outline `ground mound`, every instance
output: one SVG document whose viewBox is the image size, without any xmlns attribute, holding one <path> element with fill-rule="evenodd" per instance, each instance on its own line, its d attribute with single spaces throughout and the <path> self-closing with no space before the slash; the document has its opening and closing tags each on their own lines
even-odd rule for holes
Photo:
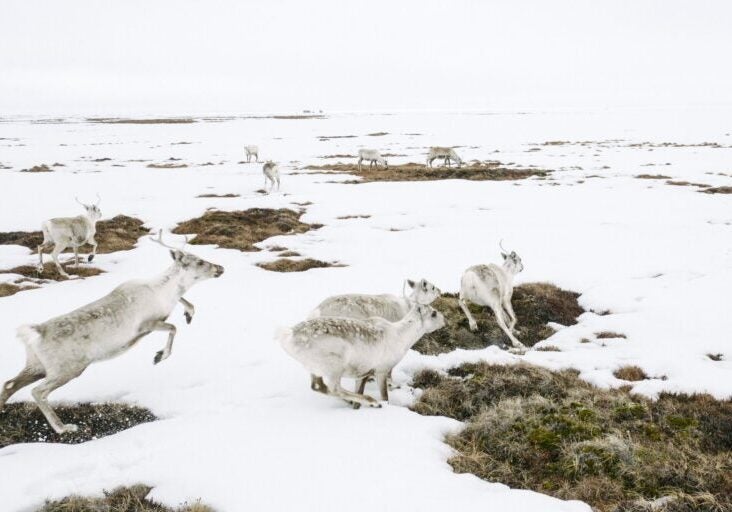
<svg viewBox="0 0 732 512">
<path fill-rule="evenodd" d="M 573 371 L 555 372 L 528 365 L 490 365 L 486 363 L 469 363 L 450 370 L 447 376 L 427 369 L 415 375 L 413 385 L 425 390 L 412 409 L 421 414 L 449 416 L 467 423 L 461 432 L 447 437 L 447 443 L 458 452 L 448 461 L 456 472 L 474 474 L 486 480 L 502 482 L 512 487 L 530 489 L 565 499 L 580 499 L 602 512 L 713 511 L 732 510 L 732 401 L 718 401 L 707 395 L 683 395 L 661 394 L 656 402 L 619 390 L 601 390 L 581 381 Z"/>
<path fill-rule="evenodd" d="M 60 435 L 53 431 L 35 403 L 11 403 L 5 405 L 0 414 L 0 448 L 13 444 L 21 443 L 40 442 L 76 444 L 111 435 L 139 424 L 153 421 L 157 419 L 149 410 L 139 407 L 116 403 L 92 404 L 80 404 L 72 406 L 54 406 L 55 410 L 64 423 L 74 423 L 80 428 L 77 432 Z"/>
<path fill-rule="evenodd" d="M 0 274 L 18 274 L 23 276 L 28 279 L 16 281 L 16 284 L 20 282 L 32 282 L 43 283 L 44 280 L 63 281 L 69 279 L 61 275 L 53 262 L 46 261 L 44 264 L 44 269 L 42 273 L 38 273 L 36 265 L 24 265 L 8 269 L 4 269 L 0 270 Z M 69 276 L 86 277 L 92 277 L 100 274 L 104 271 L 98 268 L 80 264 L 79 268 L 75 268 L 73 264 L 62 264 Z"/>
<path fill-rule="evenodd" d="M 530 347 L 552 335 L 555 331 L 548 325 L 548 321 L 566 325 L 574 325 L 578 316 L 585 312 L 577 301 L 579 293 L 563 290 L 549 283 L 528 283 L 515 287 L 512 302 L 517 318 L 517 338 Z M 473 332 L 469 330 L 468 321 L 459 305 L 456 294 L 444 294 L 431 304 L 445 316 L 446 324 L 444 328 L 424 336 L 413 348 L 422 354 L 436 354 L 449 352 L 458 348 L 469 349 L 478 349 L 493 345 L 504 348 L 510 342 L 498 325 L 490 308 L 469 304 L 469 308 L 478 325 L 478 331 Z"/>
<path fill-rule="evenodd" d="M 550 171 L 540 169 L 516 168 L 509 168 L 496 161 L 489 161 L 485 162 L 475 162 L 465 165 L 460 168 L 436 166 L 432 169 L 423 164 L 411 163 L 399 165 L 390 165 L 388 169 L 377 167 L 370 168 L 369 165 L 363 165 L 359 172 L 357 162 L 347 164 L 341 163 L 306 166 L 305 170 L 351 174 L 362 178 L 361 180 L 347 183 L 359 183 L 381 181 L 427 181 L 453 179 L 461 179 L 479 181 L 494 181 L 519 180 L 534 176 L 546 177 Z"/>
<path fill-rule="evenodd" d="M 314 268 L 341 267 L 345 265 L 334 263 L 330 263 L 310 258 L 296 260 L 285 257 L 269 262 L 259 263 L 256 265 L 266 270 L 280 272 L 302 272 Z M 284 253 L 280 256 L 285 256 L 288 254 Z"/>
<path fill-rule="evenodd" d="M 29 168 L 23 169 L 19 172 L 32 173 L 55 172 L 48 165 L 44 164 L 40 164 Z"/>
<path fill-rule="evenodd" d="M 105 491 L 102 497 L 90 497 L 72 496 L 53 501 L 48 501 L 38 512 L 215 512 L 212 508 L 198 502 L 191 504 L 185 503 L 175 508 L 164 506 L 147 498 L 152 488 L 145 485 L 137 485 L 130 487 L 120 487 L 111 491 Z"/>
<path fill-rule="evenodd" d="M 318 229 L 321 225 L 304 223 L 299 220 L 303 213 L 286 209 L 275 209 L 253 208 L 242 211 L 222 211 L 216 210 L 208 211 L 200 217 L 188 220 L 179 224 L 172 232 L 178 234 L 196 234 L 191 244 L 213 244 L 224 248 L 235 249 L 242 251 L 260 251 L 254 244 L 274 236 L 303 233 L 313 229 Z"/>
</svg>

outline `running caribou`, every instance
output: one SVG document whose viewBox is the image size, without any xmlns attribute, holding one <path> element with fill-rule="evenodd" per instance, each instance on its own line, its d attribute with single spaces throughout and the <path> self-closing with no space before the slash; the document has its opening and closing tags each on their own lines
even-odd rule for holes
<svg viewBox="0 0 732 512">
<path fill-rule="evenodd" d="M 311 388 L 315 391 L 340 398 L 352 404 L 380 407 L 379 401 L 360 393 L 348 391 L 341 386 L 342 377 L 362 379 L 374 373 L 380 390 L 382 400 L 388 400 L 387 377 L 389 372 L 422 336 L 442 328 L 445 324 L 444 316 L 430 306 L 415 304 L 401 320 L 393 322 L 375 316 L 364 320 L 339 317 L 323 317 L 304 321 L 279 333 L 278 340 L 287 353 L 302 364 L 317 379 L 311 382 Z"/>
<path fill-rule="evenodd" d="M 77 425 L 62 423 L 48 402 L 48 394 L 79 376 L 90 364 L 115 357 L 129 350 L 142 338 L 155 331 L 168 332 L 166 347 L 156 353 L 153 362 L 157 364 L 170 356 L 177 327 L 166 321 L 177 303 L 183 304 L 187 324 L 191 322 L 195 307 L 182 296 L 194 285 L 206 279 L 222 276 L 223 267 L 204 260 L 194 255 L 163 243 L 161 234 L 156 242 L 169 249 L 173 263 L 166 271 L 154 278 L 133 280 L 125 282 L 100 299 L 67 313 L 38 324 L 21 326 L 16 333 L 26 350 L 26 365 L 17 376 L 6 382 L 0 389 L 0 410 L 14 393 L 22 388 L 42 379 L 41 383 L 32 389 L 31 394 L 52 428 L 59 434 L 77 431 Z"/>
<path fill-rule="evenodd" d="M 521 259 L 515 251 L 507 252 L 500 243 L 503 266 L 494 264 L 470 266 L 462 275 L 459 296 L 459 304 L 468 319 L 470 329 L 475 331 L 478 327 L 466 304 L 467 300 L 478 305 L 490 307 L 500 328 L 508 337 L 515 348 L 523 349 L 527 347 L 515 337 L 515 327 L 517 320 L 511 302 L 513 291 L 513 280 L 515 275 L 522 271 L 524 267 Z"/>
<path fill-rule="evenodd" d="M 53 245 L 52 258 L 60 274 L 64 276 L 69 277 L 62 267 L 57 256 L 67 248 L 71 247 L 74 251 L 75 267 L 78 268 L 79 262 L 78 248 L 86 244 L 92 245 L 92 252 L 86 260 L 90 263 L 95 257 L 98 245 L 94 238 L 96 233 L 96 223 L 102 216 L 99 206 L 101 199 L 97 193 L 97 202 L 93 204 L 85 204 L 74 198 L 85 210 L 85 214 L 74 217 L 53 218 L 42 223 L 43 242 L 37 248 L 39 259 L 38 272 L 43 273 L 43 250 Z"/>
<path fill-rule="evenodd" d="M 275 186 L 275 182 L 276 182 L 278 192 L 280 188 L 280 179 L 279 168 L 278 164 L 273 162 L 271 160 L 266 162 L 263 166 L 263 173 L 265 178 L 264 187 L 266 191 L 268 180 L 271 184 L 268 194 L 272 192 Z"/>
</svg>

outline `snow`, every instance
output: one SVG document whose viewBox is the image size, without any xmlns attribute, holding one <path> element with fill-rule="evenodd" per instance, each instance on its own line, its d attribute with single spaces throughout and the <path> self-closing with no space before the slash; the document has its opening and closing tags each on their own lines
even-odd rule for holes
<svg viewBox="0 0 732 512">
<path fill-rule="evenodd" d="M 0 450 L 0 493 L 3 511 L 26 512 L 47 499 L 141 482 L 154 486 L 152 497 L 173 505 L 199 497 L 220 511 L 301 509 L 306 510 L 507 510 L 588 511 L 589 507 L 451 472 L 444 435 L 461 427 L 455 420 L 417 415 L 405 408 L 415 397 L 407 382 L 423 366 L 444 370 L 464 361 L 482 359 L 507 365 L 523 360 L 551 368 L 578 368 L 582 377 L 600 386 L 622 385 L 611 373 L 621 365 L 640 365 L 653 379 L 634 384 L 634 390 L 654 397 L 659 391 L 708 392 L 721 399 L 732 396 L 729 301 L 727 295 L 732 286 L 732 198 L 632 177 L 645 172 L 718 186 L 731 184 L 729 109 L 622 110 L 580 112 L 335 114 L 316 120 L 239 119 L 178 125 L 91 125 L 74 118 L 63 124 L 38 124 L 27 118 L 7 118 L 0 122 L 0 162 L 14 170 L 0 171 L 0 231 L 34 230 L 48 217 L 79 213 L 72 197 L 91 198 L 99 191 L 104 219 L 121 213 L 143 219 L 149 227 L 167 229 L 210 208 L 298 207 L 292 203 L 310 201 L 302 220 L 325 224 L 320 230 L 266 240 L 259 247 L 282 245 L 313 258 L 344 263 L 348 266 L 281 275 L 253 265 L 276 257 L 266 251 L 251 253 L 193 245 L 192 252 L 226 267 L 223 277 L 196 285 L 186 296 L 197 307 L 193 324 L 185 325 L 181 307 L 170 317 L 179 328 L 171 359 L 153 367 L 153 354 L 165 343 L 165 333 L 153 334 L 124 356 L 95 366 L 51 396 L 55 401 L 119 401 L 149 407 L 161 420 L 81 445 L 18 444 Z M 431 356 L 410 352 L 394 373 L 396 389 L 388 406 L 357 411 L 309 389 L 309 375 L 272 340 L 276 328 L 297 323 L 326 296 L 343 293 L 399 293 L 404 278 L 426 278 L 445 291 L 456 291 L 464 267 L 499 259 L 498 240 L 521 254 L 525 267 L 517 282 L 545 281 L 580 292 L 583 307 L 612 315 L 585 313 L 577 325 L 563 328 L 542 344 L 560 347 L 562 352 L 530 352 L 521 357 L 493 348 Z M 511 182 L 447 181 L 348 185 L 331 182 L 353 178 L 289 173 L 332 153 L 356 153 L 361 146 L 409 156 L 389 158 L 391 164 L 423 160 L 427 145 L 465 145 L 456 151 L 464 158 L 494 159 L 556 170 L 552 179 Z M 145 238 L 131 251 L 98 256 L 94 263 L 107 271 L 99 277 L 56 283 L 0 300 L 0 381 L 14 375 L 23 365 L 23 347 L 13 338 L 17 325 L 41 321 L 96 299 L 126 279 L 157 274 L 169 264 L 169 253 Z M 254 192 L 263 183 L 261 164 L 241 164 L 244 144 L 259 144 L 262 158 L 273 158 L 281 163 L 282 191 L 267 197 Z M 0 246 L 0 268 L 35 262 L 33 254 L 17 247 Z M 628 147 L 637 142 L 718 143 L 724 147 Z M 174 157 L 191 166 L 183 169 L 149 169 L 145 165 Z M 29 174 L 14 171 L 38 164 L 65 163 L 53 173 Z M 549 140 L 611 142 L 536 147 Z M 194 198 L 201 193 L 240 193 L 235 199 Z M 594 339 L 600 330 L 625 334 L 628 338 Z M 359 138 L 319 141 L 316 136 L 349 134 Z M 725 353 L 724 361 L 710 361 L 706 353 Z M 341 220 L 336 217 L 357 214 L 371 217 Z M 31 399 L 24 389 L 12 401 Z M 378 131 L 390 132 L 381 138 L 364 135 Z M 223 165 L 194 166 L 209 161 Z"/>
</svg>

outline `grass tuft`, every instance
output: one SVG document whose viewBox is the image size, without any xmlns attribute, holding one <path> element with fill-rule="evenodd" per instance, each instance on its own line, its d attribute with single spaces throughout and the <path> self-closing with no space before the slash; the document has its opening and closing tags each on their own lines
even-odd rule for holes
<svg viewBox="0 0 732 512">
<path fill-rule="evenodd" d="M 258 266 L 266 270 L 278 272 L 301 272 L 316 268 L 341 267 L 346 266 L 341 264 L 324 262 L 319 260 L 308 258 L 297 260 L 295 260 L 284 257 L 270 262 L 257 263 Z M 284 253 L 279 256 L 284 256 L 287 254 Z"/>
<path fill-rule="evenodd" d="M 104 491 L 103 497 L 92 497 L 70 496 L 60 500 L 48 501 L 36 512 L 215 512 L 212 508 L 197 501 L 191 504 L 185 503 L 177 507 L 172 508 L 162 505 L 146 497 L 153 488 L 145 485 L 139 484 L 129 487 L 120 487 L 110 491 Z"/>
<path fill-rule="evenodd" d="M 151 422 L 157 419 L 149 410 L 139 407 L 116 403 L 92 404 L 80 404 L 72 406 L 54 406 L 55 410 L 63 422 L 76 424 L 79 428 L 78 432 L 60 435 L 55 433 L 49 425 L 35 403 L 21 403 L 7 403 L 0 414 L 0 448 L 13 444 L 38 442 L 76 444 L 111 435 L 143 423 Z"/>
<path fill-rule="evenodd" d="M 220 247 L 250 252 L 259 251 L 255 244 L 274 236 L 304 233 L 312 229 L 316 229 L 321 225 L 304 223 L 299 220 L 302 214 L 288 209 L 275 209 L 254 208 L 242 211 L 221 211 L 217 210 L 207 211 L 203 216 L 185 221 L 179 224 L 172 232 L 178 234 L 197 234 L 191 243 L 200 245 L 205 244 L 214 244 Z"/>
<path fill-rule="evenodd" d="M 492 365 L 483 362 L 464 364 L 449 371 L 447 376 L 427 369 L 415 375 L 413 384 L 425 390 L 412 408 L 419 414 L 448 416 L 466 422 L 464 430 L 445 439 L 457 452 L 449 461 L 456 472 L 473 474 L 490 481 L 499 481 L 513 487 L 530 489 L 565 499 L 583 499 L 597 511 L 704 510 L 732 510 L 732 401 L 719 401 L 708 395 L 678 395 L 662 393 L 656 401 L 633 395 L 626 390 L 607 390 L 596 388 L 578 378 L 577 373 L 569 371 L 555 372 L 529 365 Z M 649 503 L 660 498 L 666 501 L 669 508 L 651 509 Z"/>
<path fill-rule="evenodd" d="M 639 381 L 644 380 L 649 378 L 649 377 L 642 368 L 634 365 L 628 365 L 617 369 L 613 373 L 614 376 L 619 379 L 629 381 Z"/>
</svg>

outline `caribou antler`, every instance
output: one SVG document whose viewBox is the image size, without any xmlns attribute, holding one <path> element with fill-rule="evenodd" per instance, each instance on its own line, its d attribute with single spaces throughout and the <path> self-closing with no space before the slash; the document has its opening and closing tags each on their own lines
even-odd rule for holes
<svg viewBox="0 0 732 512">
<path fill-rule="evenodd" d="M 499 242 L 499 246 L 503 252 L 507 253 L 509 252 L 508 250 L 504 248 L 502 244 L 503 240 L 501 239 Z"/>
<path fill-rule="evenodd" d="M 99 206 L 100 202 L 101 202 L 101 198 L 98 192 L 96 193 L 97 201 L 95 204 L 95 206 Z"/>
<path fill-rule="evenodd" d="M 77 196 L 75 196 L 75 198 L 76 202 L 85 207 L 88 206 L 86 205 L 80 201 L 79 201 Z"/>
<path fill-rule="evenodd" d="M 174 247 L 167 244 L 162 241 L 162 228 L 158 233 L 158 237 L 156 238 L 153 236 L 150 237 L 152 241 L 172 250 L 183 250 L 187 244 L 189 239 L 187 234 L 185 235 L 183 245 L 179 248 Z"/>
</svg>

